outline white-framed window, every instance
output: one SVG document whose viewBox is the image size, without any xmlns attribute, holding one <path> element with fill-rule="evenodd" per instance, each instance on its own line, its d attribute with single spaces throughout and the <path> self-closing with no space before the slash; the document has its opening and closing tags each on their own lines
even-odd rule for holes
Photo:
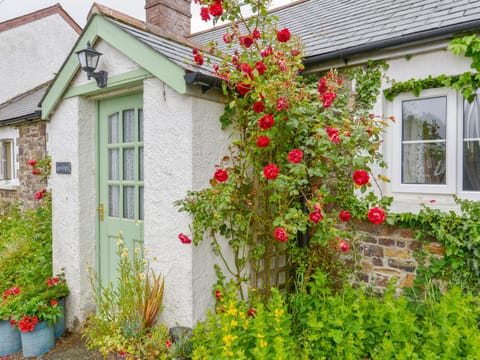
<svg viewBox="0 0 480 360">
<path fill-rule="evenodd" d="M 0 180 L 11 180 L 15 178 L 14 153 L 14 143 L 12 139 L 0 139 Z"/>
<path fill-rule="evenodd" d="M 392 192 L 397 193 L 456 194 L 462 197 L 480 199 L 480 96 L 472 103 L 468 103 L 456 90 L 445 88 L 424 90 L 418 98 L 412 94 L 402 94 L 396 97 L 393 104 L 393 109 L 396 121 L 393 127 L 393 147 L 391 163 L 392 173 Z"/>
</svg>

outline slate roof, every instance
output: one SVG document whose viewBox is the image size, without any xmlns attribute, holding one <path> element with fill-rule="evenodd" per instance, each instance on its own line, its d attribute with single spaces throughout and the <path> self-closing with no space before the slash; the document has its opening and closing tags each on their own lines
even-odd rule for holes
<svg viewBox="0 0 480 360">
<path fill-rule="evenodd" d="M 9 125 L 25 121 L 36 119 L 40 119 L 41 115 L 41 111 L 39 104 L 48 87 L 49 81 L 39 86 L 13 98 L 0 105 L 0 126 L 5 125 Z"/>
<path fill-rule="evenodd" d="M 434 39 L 449 38 L 455 33 L 480 29 L 480 0 L 319 0 L 302 0 L 272 11 L 279 19 L 279 28 L 288 27 L 291 32 L 300 35 L 306 47 L 306 63 L 310 57 L 319 60 L 330 60 L 346 56 L 403 45 L 406 43 L 428 41 Z M 223 39 L 224 25 L 214 29 L 194 34 L 189 38 L 204 45 L 213 40 Z M 219 49 L 225 45 L 219 41 Z"/>
</svg>

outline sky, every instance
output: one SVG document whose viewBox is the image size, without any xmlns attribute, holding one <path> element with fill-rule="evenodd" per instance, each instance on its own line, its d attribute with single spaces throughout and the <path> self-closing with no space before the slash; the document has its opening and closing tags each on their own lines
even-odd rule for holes
<svg viewBox="0 0 480 360">
<path fill-rule="evenodd" d="M 89 0 L 0 0 L 0 22 L 7 20 L 59 3 L 68 14 L 82 27 L 85 25 L 88 12 L 93 2 Z M 97 0 L 96 2 L 132 16 L 141 20 L 145 20 L 144 0 Z M 192 4 L 192 32 L 200 31 L 212 26 L 212 24 L 203 22 L 200 18 L 198 5 Z M 293 0 L 272 0 L 272 8 L 293 2 Z"/>
</svg>

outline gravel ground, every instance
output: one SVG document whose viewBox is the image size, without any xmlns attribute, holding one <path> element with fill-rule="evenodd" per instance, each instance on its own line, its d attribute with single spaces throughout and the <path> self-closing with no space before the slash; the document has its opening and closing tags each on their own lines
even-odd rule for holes
<svg viewBox="0 0 480 360">
<path fill-rule="evenodd" d="M 32 359 L 41 360 L 100 360 L 104 358 L 97 352 L 86 349 L 84 342 L 81 339 L 80 334 L 76 333 L 67 333 L 60 338 L 56 340 L 55 347 L 47 353 L 38 357 L 29 357 L 27 358 L 23 357 L 21 351 L 13 355 L 6 356 L 6 360 L 20 360 L 25 359 L 34 360 Z"/>
</svg>

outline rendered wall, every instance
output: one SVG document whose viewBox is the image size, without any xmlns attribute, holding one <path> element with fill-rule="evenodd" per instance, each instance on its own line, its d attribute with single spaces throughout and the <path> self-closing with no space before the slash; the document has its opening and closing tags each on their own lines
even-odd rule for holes
<svg viewBox="0 0 480 360">
<path fill-rule="evenodd" d="M 72 27 L 57 13 L 44 18 L 0 32 L 0 74 L 0 80 L 3 85 L 0 89 L 0 103 L 50 80 L 55 76 L 78 36 Z"/>
</svg>

